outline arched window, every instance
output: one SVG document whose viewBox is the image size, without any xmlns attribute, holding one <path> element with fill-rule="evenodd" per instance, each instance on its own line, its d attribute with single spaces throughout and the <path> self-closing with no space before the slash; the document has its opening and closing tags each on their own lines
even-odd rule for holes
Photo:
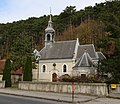
<svg viewBox="0 0 120 104">
<path fill-rule="evenodd" d="M 50 34 L 47 34 L 47 41 L 50 41 Z"/>
<path fill-rule="evenodd" d="M 64 64 L 63 67 L 63 72 L 67 72 L 67 65 Z"/>
<path fill-rule="evenodd" d="M 46 66 L 44 64 L 43 67 L 42 71 L 45 72 L 46 70 Z"/>
</svg>

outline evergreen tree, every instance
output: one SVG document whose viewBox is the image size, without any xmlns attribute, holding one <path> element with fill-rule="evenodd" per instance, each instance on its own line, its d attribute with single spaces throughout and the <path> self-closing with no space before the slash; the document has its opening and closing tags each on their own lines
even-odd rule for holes
<svg viewBox="0 0 120 104">
<path fill-rule="evenodd" d="M 14 70 L 21 68 L 23 69 L 25 66 L 24 67 L 26 59 L 26 58 L 28 54 L 31 54 L 32 50 L 32 41 L 31 43 L 32 40 L 30 36 L 29 37 L 29 33 L 28 35 L 25 31 L 23 32 L 16 37 L 16 39 L 15 39 L 11 49 L 12 53 L 11 54 L 11 61 L 12 59 L 14 66 L 13 64 L 13 69 L 16 69 Z"/>
<path fill-rule="evenodd" d="M 117 46 L 115 51 L 114 55 L 113 55 L 109 57 L 106 58 L 108 59 L 101 61 L 100 70 L 101 72 L 112 75 L 108 77 L 107 81 L 111 82 L 112 83 L 119 83 L 120 81 L 120 63 L 119 65 L 120 61 L 120 39 L 116 39 L 116 45 L 117 43 L 116 47 Z"/>
<path fill-rule="evenodd" d="M 32 81 L 32 61 L 30 56 L 27 56 L 27 59 L 25 65 L 23 76 L 23 81 Z"/>
<path fill-rule="evenodd" d="M 5 87 L 11 87 L 11 63 L 10 59 L 7 59 L 5 63 L 5 67 L 3 71 L 3 76 L 2 80 L 5 81 Z"/>
</svg>

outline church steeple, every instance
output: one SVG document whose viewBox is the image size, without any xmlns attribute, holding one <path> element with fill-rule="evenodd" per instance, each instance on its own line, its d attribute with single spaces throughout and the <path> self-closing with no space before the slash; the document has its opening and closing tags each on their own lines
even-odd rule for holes
<svg viewBox="0 0 120 104">
<path fill-rule="evenodd" d="M 50 15 L 47 28 L 45 30 L 45 46 L 48 45 L 52 45 L 53 41 L 54 43 L 55 31 L 52 26 L 52 17 L 51 12 L 50 10 Z"/>
<path fill-rule="evenodd" d="M 52 24 L 51 13 L 50 14 L 50 15 L 47 28 L 45 29 L 47 29 L 50 28 L 48 29 L 52 28 Z"/>
</svg>

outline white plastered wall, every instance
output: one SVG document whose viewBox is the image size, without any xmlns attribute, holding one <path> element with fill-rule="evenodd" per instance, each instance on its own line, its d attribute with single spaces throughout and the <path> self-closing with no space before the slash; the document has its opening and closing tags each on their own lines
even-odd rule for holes
<svg viewBox="0 0 120 104">
<path fill-rule="evenodd" d="M 70 60 L 58 60 L 44 61 L 40 61 L 39 64 L 39 81 L 50 81 L 51 83 L 52 79 L 52 74 L 55 73 L 56 73 L 58 78 L 59 77 L 62 75 L 67 74 L 71 75 L 72 73 L 73 62 L 72 59 Z M 64 64 L 67 65 L 67 72 L 63 72 L 63 68 L 62 68 Z M 45 65 L 46 65 L 46 70 L 44 73 L 42 70 L 42 66 Z M 53 63 L 57 64 L 56 65 L 54 68 Z M 55 67 L 55 71 L 54 69 Z"/>
</svg>

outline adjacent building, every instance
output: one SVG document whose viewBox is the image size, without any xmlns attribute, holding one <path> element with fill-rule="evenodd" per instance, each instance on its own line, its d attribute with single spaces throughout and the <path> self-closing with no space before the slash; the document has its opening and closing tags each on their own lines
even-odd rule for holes
<svg viewBox="0 0 120 104">
<path fill-rule="evenodd" d="M 22 77 L 23 73 L 21 69 L 16 69 L 18 70 L 12 70 L 11 73 L 11 79 L 12 83 L 15 83 L 22 80 Z M 2 81 L 3 73 L 3 72 L 5 65 L 6 60 L 4 59 L 2 60 L 0 60 L 0 81 Z"/>
</svg>

